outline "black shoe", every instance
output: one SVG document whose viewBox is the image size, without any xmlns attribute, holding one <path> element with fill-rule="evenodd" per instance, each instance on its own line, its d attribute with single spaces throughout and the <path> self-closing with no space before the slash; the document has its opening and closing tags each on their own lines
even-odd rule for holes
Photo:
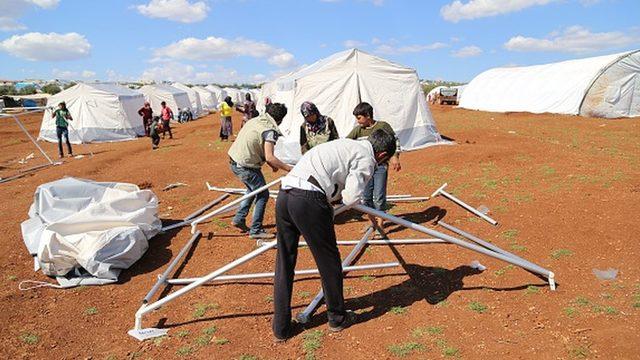
<svg viewBox="0 0 640 360">
<path fill-rule="evenodd" d="M 340 324 L 333 326 L 329 323 L 329 331 L 334 332 L 339 332 L 349 327 L 354 324 L 356 319 L 356 315 L 353 311 L 347 310 L 345 316 L 343 320 Z"/>
<path fill-rule="evenodd" d="M 235 228 L 239 229 L 242 233 L 246 233 L 250 230 L 244 222 L 240 223 L 238 223 L 232 222 L 232 224 Z"/>
<path fill-rule="evenodd" d="M 294 320 L 292 320 L 290 326 L 284 337 L 279 337 L 274 334 L 273 339 L 274 343 L 278 344 L 279 343 L 283 343 L 292 338 L 301 332 L 302 332 L 303 328 L 301 324 Z"/>
<path fill-rule="evenodd" d="M 250 238 L 253 239 L 273 239 L 275 238 L 275 234 L 269 233 L 264 230 L 260 230 L 260 231 L 256 233 L 250 234 Z"/>
</svg>

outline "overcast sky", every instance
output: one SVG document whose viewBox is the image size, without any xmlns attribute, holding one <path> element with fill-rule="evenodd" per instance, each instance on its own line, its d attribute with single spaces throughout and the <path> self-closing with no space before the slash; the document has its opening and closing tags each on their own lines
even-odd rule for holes
<svg viewBox="0 0 640 360">
<path fill-rule="evenodd" d="M 468 81 L 484 70 L 499 66 L 523 66 L 620 52 L 640 48 L 640 0 L 444 0 L 440 1 L 364 0 L 77 0 L 0 0 L 0 79 L 51 78 L 110 81 L 160 80 L 207 83 L 262 82 L 348 48 L 354 47 L 416 69 L 421 78 Z"/>
</svg>

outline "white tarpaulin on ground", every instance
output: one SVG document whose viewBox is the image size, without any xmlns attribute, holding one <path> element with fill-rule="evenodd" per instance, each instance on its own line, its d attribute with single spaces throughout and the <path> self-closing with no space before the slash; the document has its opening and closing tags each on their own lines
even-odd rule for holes
<svg viewBox="0 0 640 360">
<path fill-rule="evenodd" d="M 80 83 L 74 86 L 48 98 L 47 105 L 56 108 L 60 102 L 64 101 L 73 119 L 70 123 L 69 140 L 73 143 L 106 142 L 131 140 L 144 135 L 144 128 L 141 117 L 136 113 L 144 104 L 144 96 L 132 90 L 115 84 L 86 83 Z M 44 113 L 38 139 L 53 142 L 57 142 L 55 118 L 52 118 L 52 112 L 49 108 Z"/>
<path fill-rule="evenodd" d="M 263 85 L 261 99 L 269 98 L 273 102 L 284 103 L 289 110 L 280 127 L 284 135 L 275 147 L 279 158 L 289 162 L 296 162 L 301 156 L 299 141 L 299 129 L 304 120 L 299 110 L 302 103 L 307 100 L 315 103 L 322 114 L 331 117 L 334 121 L 340 136 L 345 137 L 356 124 L 355 118 L 352 114 L 354 107 L 362 101 L 370 103 L 374 109 L 374 119 L 389 122 L 399 138 L 402 151 L 408 151 L 431 145 L 447 143 L 439 135 L 427 105 L 416 71 L 355 49 L 337 53 L 302 69 L 279 78 L 272 82 Z M 263 103 L 258 103 L 259 107 L 263 110 Z"/>
<path fill-rule="evenodd" d="M 199 117 L 203 114 L 203 109 L 201 99 L 199 92 L 192 88 L 191 88 L 184 84 L 180 83 L 173 83 L 172 86 L 187 93 L 189 99 L 191 104 L 190 108 L 192 112 L 194 119 Z"/>
<path fill-rule="evenodd" d="M 458 105 L 463 108 L 486 111 L 507 112 L 554 113 L 611 118 L 640 116 L 640 50 L 616 54 L 561 62 L 551 64 L 523 67 L 496 68 L 484 72 L 475 77 L 465 89 Z"/>
<path fill-rule="evenodd" d="M 173 111 L 175 119 L 177 120 L 179 108 L 191 107 L 189 98 L 186 92 L 169 85 L 163 84 L 157 84 L 153 85 L 146 85 L 137 90 L 142 93 L 147 101 L 150 102 L 154 115 L 160 116 L 162 107 L 161 106 L 161 102 L 166 102 L 166 105 Z"/>
<path fill-rule="evenodd" d="M 158 216 L 158 200 L 151 190 L 140 190 L 136 185 L 124 183 L 96 182 L 69 177 L 41 185 L 36 190 L 33 203 L 29 211 L 29 219 L 21 223 L 23 239 L 30 254 L 36 257 L 37 266 L 47 275 L 62 277 L 80 268 L 99 279 L 116 280 L 121 270 L 129 267 L 143 255 L 148 247 L 148 241 L 161 230 L 161 222 Z"/>
</svg>

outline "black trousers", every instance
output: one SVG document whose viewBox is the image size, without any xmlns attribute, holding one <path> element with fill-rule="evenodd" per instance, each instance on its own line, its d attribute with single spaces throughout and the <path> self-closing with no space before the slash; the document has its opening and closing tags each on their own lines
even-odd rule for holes
<svg viewBox="0 0 640 360">
<path fill-rule="evenodd" d="M 337 326 L 344 320 L 345 314 L 343 291 L 343 276 L 340 255 L 337 246 L 333 218 L 333 211 L 324 194 L 319 192 L 293 189 L 289 190 L 280 190 L 276 203 L 277 246 L 276 264 L 274 284 L 274 312 L 273 329 L 274 335 L 280 338 L 286 338 L 290 330 L 291 316 L 291 302 L 294 274 L 297 257 L 299 236 L 303 236 L 309 247 L 319 270 L 330 325 Z"/>
<path fill-rule="evenodd" d="M 56 136 L 57 134 L 59 153 L 60 157 L 64 156 L 63 150 L 62 139 L 64 136 L 68 150 L 68 152 L 70 155 L 73 153 L 71 145 L 69 139 L 69 135 L 68 128 L 66 127 L 57 126 L 56 129 Z"/>
</svg>

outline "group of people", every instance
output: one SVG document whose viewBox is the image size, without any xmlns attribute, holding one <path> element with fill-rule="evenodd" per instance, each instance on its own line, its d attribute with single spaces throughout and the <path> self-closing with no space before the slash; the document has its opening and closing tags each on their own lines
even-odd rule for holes
<svg viewBox="0 0 640 360">
<path fill-rule="evenodd" d="M 353 323 L 355 315 L 345 309 L 343 293 L 343 281 L 342 268 L 335 234 L 332 204 L 339 202 L 350 204 L 362 201 L 365 205 L 382 211 L 386 210 L 386 188 L 389 165 L 396 171 L 400 170 L 398 139 L 390 124 L 375 120 L 373 106 L 363 101 L 352 110 L 358 125 L 344 138 L 340 139 L 334 122 L 330 117 L 322 115 L 315 104 L 306 102 L 301 105 L 301 113 L 305 120 L 300 129 L 300 145 L 303 156 L 294 167 L 280 160 L 274 153 L 275 144 L 282 134 L 279 127 L 287 113 L 286 105 L 278 103 L 268 103 L 264 114 L 249 118 L 239 132 L 228 152 L 231 172 L 247 187 L 247 194 L 267 185 L 261 169 L 265 163 L 275 172 L 281 170 L 289 172 L 282 180 L 276 203 L 277 250 L 274 289 L 274 309 L 273 332 L 277 342 L 284 341 L 293 335 L 295 324 L 291 322 L 291 298 L 299 237 L 303 236 L 311 251 L 321 276 L 328 316 L 329 331 L 340 331 Z M 263 229 L 264 212 L 269 198 L 269 190 L 265 190 L 242 202 L 232 221 L 234 226 L 254 239 L 269 239 L 275 236 Z M 250 228 L 245 221 L 251 206 L 255 202 Z M 370 218 L 382 227 L 382 219 Z"/>
<path fill-rule="evenodd" d="M 226 96 L 223 102 L 219 106 L 221 125 L 219 134 L 221 141 L 227 141 L 233 136 L 232 115 L 234 107 L 234 104 L 230 96 Z M 256 103 L 252 100 L 250 92 L 245 95 L 245 100 L 243 104 L 236 104 L 235 109 L 243 113 L 243 120 L 241 124 L 241 129 L 247 121 L 259 115 L 258 111 L 256 109 Z"/>
<path fill-rule="evenodd" d="M 160 116 L 153 116 L 153 110 L 149 102 L 145 101 L 145 102 L 142 108 L 138 110 L 138 114 L 142 117 L 145 132 L 145 136 L 150 137 L 152 144 L 152 149 L 158 149 L 160 141 L 160 134 L 162 134 L 162 139 L 164 139 L 167 132 L 169 133 L 169 138 L 173 139 L 170 122 L 174 117 L 172 109 L 167 105 L 165 101 L 160 102 L 162 107 Z"/>
</svg>

